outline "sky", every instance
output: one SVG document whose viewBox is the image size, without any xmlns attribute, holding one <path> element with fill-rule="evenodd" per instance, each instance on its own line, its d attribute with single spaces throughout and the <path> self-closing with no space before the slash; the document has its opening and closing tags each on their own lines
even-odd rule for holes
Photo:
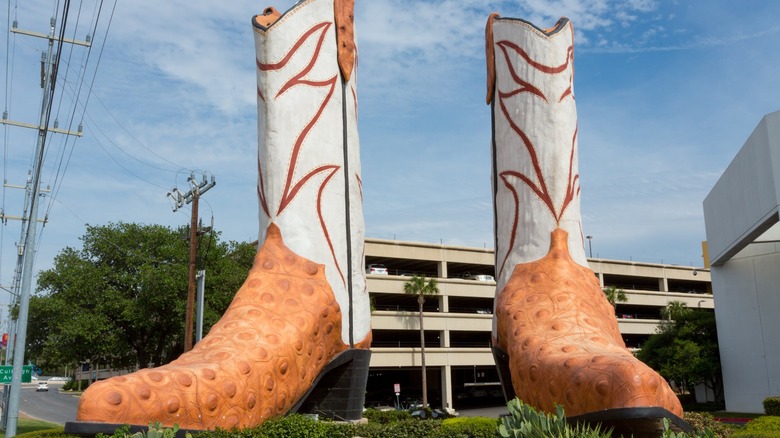
<svg viewBox="0 0 780 438">
<path fill-rule="evenodd" d="M 552 27 L 562 15 L 571 19 L 575 30 L 575 92 L 579 118 L 579 155 L 584 233 L 591 236 L 592 257 L 701 266 L 701 242 L 706 239 L 701 202 L 764 115 L 780 109 L 780 23 L 780 2 L 708 0 L 561 0 L 493 1 L 471 0 L 356 0 L 355 18 L 359 55 L 358 80 L 359 120 L 366 233 L 368 237 L 493 248 L 492 213 L 490 186 L 490 109 L 485 103 L 484 26 L 489 13 L 528 20 L 540 27 Z M 40 216 L 49 220 L 37 235 L 35 271 L 52 268 L 55 255 L 67 246 L 80 248 L 86 225 L 133 222 L 179 227 L 189 224 L 189 206 L 174 212 L 166 195 L 174 187 L 187 191 L 187 176 L 214 175 L 217 185 L 201 197 L 200 216 L 207 225 L 212 221 L 224 240 L 249 241 L 257 239 L 256 158 L 257 153 L 255 59 L 251 17 L 271 5 L 285 12 L 295 0 L 279 0 L 269 5 L 255 1 L 137 0 L 125 2 L 71 1 L 65 36 L 80 41 L 90 34 L 92 49 L 65 44 L 51 114 L 63 130 L 83 126 L 83 138 L 52 134 L 47 142 L 41 182 L 52 190 L 42 195 Z M 8 32 L 15 19 L 19 28 L 48 34 L 50 17 L 62 17 L 63 2 L 46 0 L 9 1 L 3 11 L 3 103 L 9 119 L 36 124 L 40 116 L 40 59 L 47 40 Z M 37 141 L 35 130 L 3 126 L 3 172 L 6 185 L 24 185 Z M 17 220 L 3 222 L 0 237 L 0 286 L 8 288 L 13 278 L 21 226 Z M 21 216 L 25 191 L 4 186 L 1 205 L 6 216 Z M 8 293 L 0 291 L 0 302 L 8 301 Z"/>
</svg>

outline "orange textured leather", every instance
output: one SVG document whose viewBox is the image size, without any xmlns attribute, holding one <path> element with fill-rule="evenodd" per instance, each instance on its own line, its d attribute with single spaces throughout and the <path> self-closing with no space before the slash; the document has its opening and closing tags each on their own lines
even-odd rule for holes
<svg viewBox="0 0 780 438">
<path fill-rule="evenodd" d="M 264 10 L 262 14 L 255 16 L 256 23 L 264 28 L 268 28 L 273 24 L 281 17 L 281 13 L 273 7 L 269 7 Z"/>
<path fill-rule="evenodd" d="M 77 421 L 145 425 L 158 420 L 167 427 L 176 424 L 185 429 L 211 429 L 255 426 L 269 418 L 284 415 L 307 391 L 316 377 L 334 356 L 348 348 L 341 340 L 341 312 L 325 276 L 323 266 L 300 257 L 286 247 L 277 225 L 270 224 L 266 240 L 256 256 L 253 267 L 225 314 L 204 339 L 189 352 L 167 365 L 97 382 L 89 387 L 80 398 Z"/>
<path fill-rule="evenodd" d="M 486 104 L 491 105 L 495 89 L 496 75 L 494 43 L 493 26 L 493 22 L 495 19 L 501 17 L 496 13 L 491 13 L 488 18 L 485 31 L 486 64 L 487 70 L 486 83 L 487 87 Z"/>
<path fill-rule="evenodd" d="M 499 296 L 496 306 L 498 338 L 497 346 L 508 353 L 513 386 L 518 397 L 525 402 L 548 412 L 555 412 L 555 404 L 563 405 L 567 416 L 571 416 L 611 408 L 638 407 L 662 407 L 679 416 L 684 413 L 676 396 L 661 376 L 633 356 L 626 348 L 619 331 L 613 308 L 606 299 L 593 272 L 573 261 L 569 254 L 566 231 L 559 228 L 553 231 L 550 249 L 547 255 L 538 261 L 516 265 L 509 281 Z"/>
<path fill-rule="evenodd" d="M 336 26 L 337 48 L 338 63 L 345 81 L 349 81 L 355 62 L 355 57 L 356 47 L 354 37 L 354 0 L 334 0 L 334 19 Z"/>
</svg>

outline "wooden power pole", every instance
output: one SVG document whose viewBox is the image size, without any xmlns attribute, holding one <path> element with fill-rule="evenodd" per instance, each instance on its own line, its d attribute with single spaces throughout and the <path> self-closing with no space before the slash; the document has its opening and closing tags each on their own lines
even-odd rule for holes
<svg viewBox="0 0 780 438">
<path fill-rule="evenodd" d="M 190 226 L 190 240 L 189 263 L 188 288 L 185 321 L 185 335 L 184 339 L 185 343 L 184 350 L 186 352 L 191 350 L 193 346 L 194 310 L 196 275 L 197 246 L 198 226 L 198 209 L 199 197 L 215 185 L 215 178 L 212 174 L 210 182 L 208 181 L 204 173 L 201 183 L 197 183 L 193 174 L 188 178 L 188 182 L 191 186 L 189 191 L 183 194 L 176 188 L 167 194 L 174 202 L 173 209 L 174 212 L 186 204 L 192 204 L 192 210 Z"/>
</svg>

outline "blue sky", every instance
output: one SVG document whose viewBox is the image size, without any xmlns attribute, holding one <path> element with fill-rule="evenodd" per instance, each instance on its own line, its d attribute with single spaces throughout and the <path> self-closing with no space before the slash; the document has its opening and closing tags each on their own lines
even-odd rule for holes
<svg viewBox="0 0 780 438">
<path fill-rule="evenodd" d="M 489 13 L 528 19 L 541 27 L 551 27 L 561 15 L 571 18 L 575 28 L 575 93 L 578 105 L 583 228 L 592 238 L 593 256 L 700 266 L 704 228 L 702 200 L 764 114 L 780 109 L 780 23 L 780 2 L 703 0 L 677 1 L 629 0 L 488 1 L 468 0 L 357 0 L 355 15 L 359 48 L 358 91 L 366 222 L 368 237 L 492 247 L 492 211 L 490 189 L 490 110 L 485 104 L 484 26 Z M 79 247 L 86 224 L 99 225 L 117 221 L 158 223 L 174 227 L 189 223 L 189 209 L 173 212 L 165 195 L 173 186 L 186 190 L 186 177 L 194 170 L 215 174 L 218 184 L 202 197 L 201 216 L 223 233 L 223 239 L 252 240 L 257 235 L 255 75 L 251 17 L 269 4 L 240 0 L 225 2 L 136 0 L 103 4 L 92 51 L 66 46 L 67 71 L 58 82 L 53 111 L 62 127 L 75 128 L 83 118 L 84 137 L 75 141 L 58 135 L 50 137 L 42 181 L 54 188 L 41 202 L 49 217 L 37 247 L 36 270 L 51 268 L 53 257 L 65 246 Z M 4 104 L 12 120 L 36 123 L 39 115 L 39 72 L 44 40 L 6 32 L 14 18 L 22 29 L 46 33 L 56 5 L 50 0 L 10 1 L 3 12 Z M 9 184 L 24 184 L 35 143 L 35 131 L 3 127 L 4 177 Z M 0 284 L 10 285 L 21 226 L 16 220 L 2 226 Z M 66 35 L 83 40 L 98 13 L 96 0 L 72 2 Z M 20 190 L 5 188 L 2 207 L 7 215 L 20 215 L 24 201 Z M 286 11 L 295 1 L 281 0 L 272 5 Z M 78 104 L 73 98 L 82 83 Z"/>
</svg>

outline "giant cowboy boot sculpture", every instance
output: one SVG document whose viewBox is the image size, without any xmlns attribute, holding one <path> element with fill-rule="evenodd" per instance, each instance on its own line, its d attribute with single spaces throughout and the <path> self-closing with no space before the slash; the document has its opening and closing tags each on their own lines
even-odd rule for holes
<svg viewBox="0 0 780 438">
<path fill-rule="evenodd" d="M 300 2 L 282 15 L 271 7 L 253 19 L 257 70 L 259 157 L 260 248 L 249 275 L 222 318 L 194 348 L 170 364 L 95 383 L 82 395 L 76 422 L 70 428 L 116 424 L 144 425 L 158 421 L 165 425 L 197 430 L 256 426 L 265 420 L 291 412 L 313 412 L 342 419 L 361 418 L 370 353 L 370 313 L 363 266 L 364 232 L 357 123 L 357 104 L 355 79 L 356 47 L 353 36 L 353 1 L 311 0 Z"/>
<path fill-rule="evenodd" d="M 579 207 L 580 194 L 577 147 L 577 119 L 573 88 L 573 29 L 568 19 L 561 19 L 554 28 L 543 30 L 523 20 L 501 18 L 493 13 L 486 27 L 488 80 L 487 100 L 492 109 L 493 133 L 493 186 L 495 218 L 497 292 L 492 340 L 505 394 L 548 412 L 555 412 L 555 404 L 562 405 L 569 418 L 594 419 L 637 436 L 657 428 L 660 418 L 667 417 L 684 427 L 681 405 L 666 381 L 627 350 L 620 334 L 614 311 L 601 290 L 598 279 L 589 268 L 585 254 Z"/>
</svg>

